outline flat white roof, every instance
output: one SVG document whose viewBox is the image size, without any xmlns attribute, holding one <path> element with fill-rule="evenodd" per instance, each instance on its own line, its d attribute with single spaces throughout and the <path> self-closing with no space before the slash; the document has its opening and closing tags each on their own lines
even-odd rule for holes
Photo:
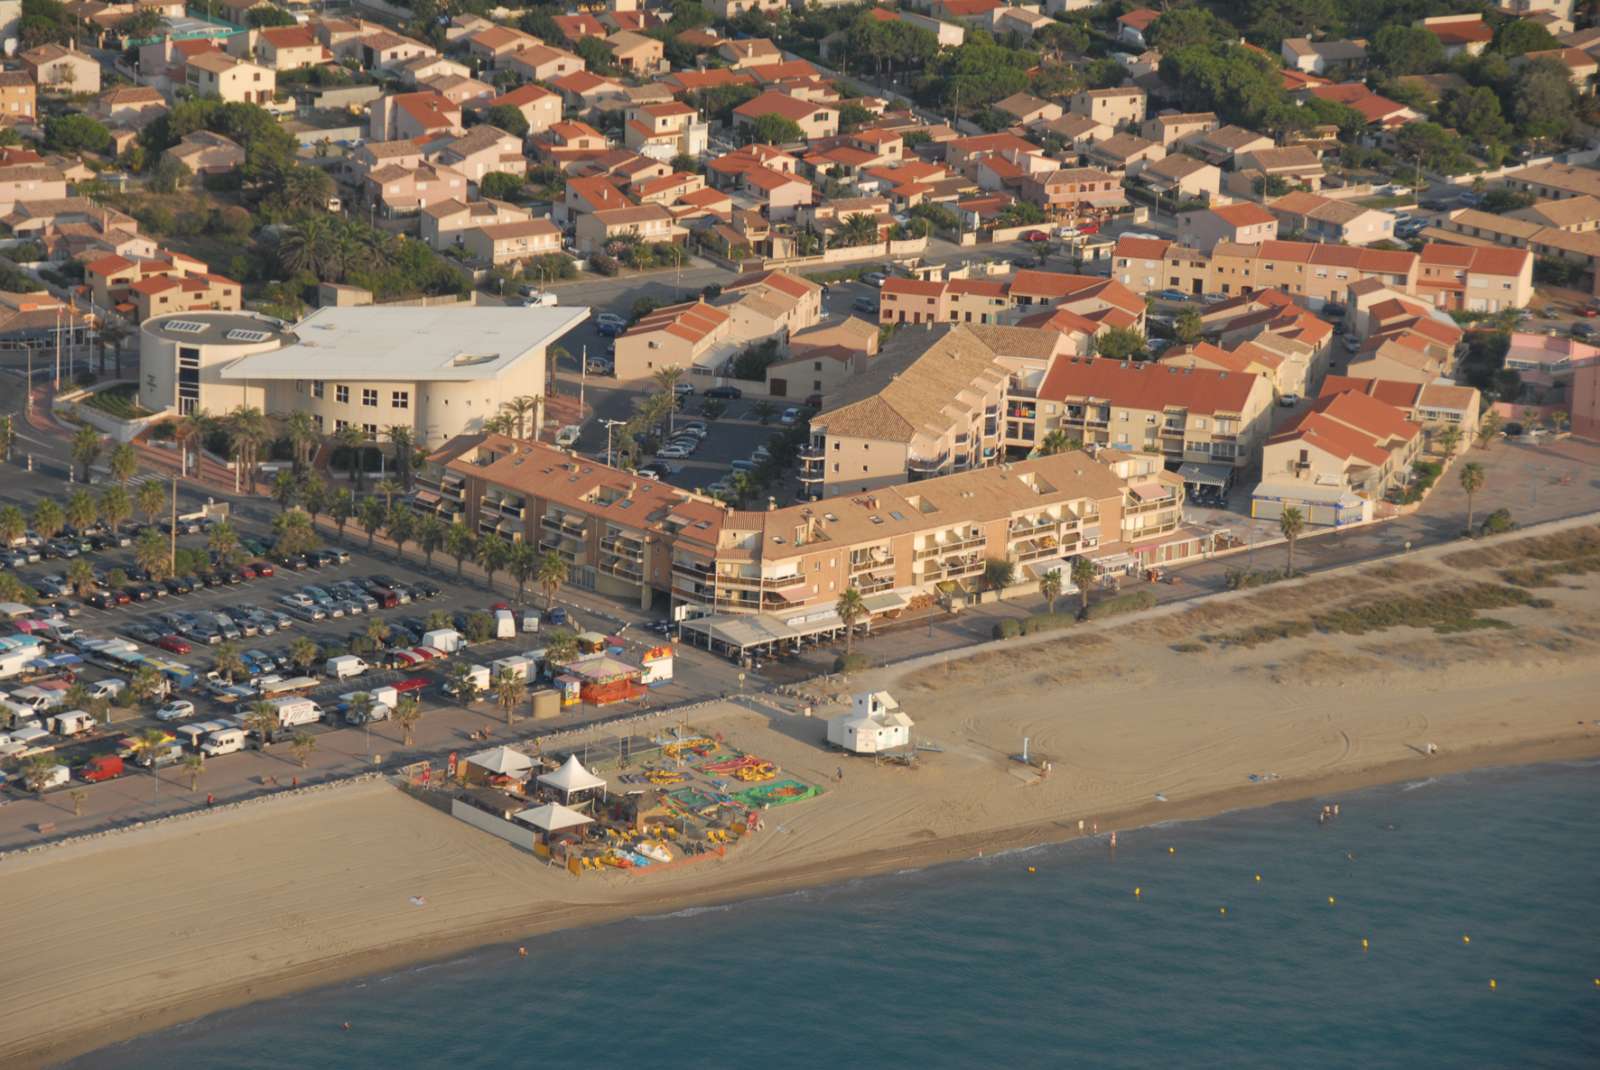
<svg viewBox="0 0 1600 1070">
<path fill-rule="evenodd" d="M 223 380 L 339 379 L 391 381 L 460 381 L 493 379 L 534 351 L 542 349 L 589 317 L 587 306 L 490 307 L 457 305 L 426 308 L 373 306 L 319 309 L 293 327 L 296 341 L 278 349 L 243 357 L 220 371 Z"/>
</svg>

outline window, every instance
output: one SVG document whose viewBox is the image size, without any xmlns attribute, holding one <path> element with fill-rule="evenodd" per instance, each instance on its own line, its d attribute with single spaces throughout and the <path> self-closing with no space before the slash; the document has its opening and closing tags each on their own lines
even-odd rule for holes
<svg viewBox="0 0 1600 1070">
<path fill-rule="evenodd" d="M 313 398 L 322 399 L 325 393 L 325 382 L 318 380 L 311 381 L 311 394 Z"/>
<path fill-rule="evenodd" d="M 393 408 L 400 409 L 409 409 L 409 391 L 393 391 L 391 404 Z"/>
<path fill-rule="evenodd" d="M 376 407 L 378 403 L 378 391 L 374 388 L 362 388 L 362 405 L 368 407 Z"/>
<path fill-rule="evenodd" d="M 376 424 L 368 423 L 362 425 L 362 430 L 369 439 L 376 440 L 378 433 L 378 428 Z"/>
<path fill-rule="evenodd" d="M 337 433 L 343 430 L 349 426 L 349 422 L 341 419 L 335 419 L 335 432 Z"/>
<path fill-rule="evenodd" d="M 340 385 L 336 385 L 335 390 L 335 399 L 337 403 L 344 404 L 349 404 L 349 390 L 348 386 Z"/>
</svg>

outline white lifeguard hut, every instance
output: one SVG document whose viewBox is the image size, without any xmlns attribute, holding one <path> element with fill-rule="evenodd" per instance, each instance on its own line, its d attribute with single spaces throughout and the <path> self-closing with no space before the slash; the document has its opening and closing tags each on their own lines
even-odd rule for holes
<svg viewBox="0 0 1600 1070">
<path fill-rule="evenodd" d="M 854 696 L 851 710 L 829 720 L 827 730 L 827 740 L 831 744 L 856 754 L 876 754 L 910 745 L 909 732 L 914 723 L 901 709 L 897 701 L 887 691 L 862 692 Z"/>
</svg>

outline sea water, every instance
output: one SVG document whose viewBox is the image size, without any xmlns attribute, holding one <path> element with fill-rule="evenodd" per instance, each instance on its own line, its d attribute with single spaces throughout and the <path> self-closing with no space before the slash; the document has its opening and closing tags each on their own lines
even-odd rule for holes
<svg viewBox="0 0 1600 1070">
<path fill-rule="evenodd" d="M 1364 1067 L 1600 1067 L 1600 837 L 1596 830 L 1600 767 L 1574 764 L 1474 772 L 1120 834 L 1115 852 L 1100 841 L 1080 841 L 716 908 L 689 911 L 531 939 L 524 960 L 511 945 L 223 1013 L 83 1057 L 73 1067 L 410 1067 L 433 1061 L 459 1068 L 521 1065 L 685 1067 Z M 1320 806 L 1336 801 L 1341 816 L 1319 826 Z"/>
</svg>

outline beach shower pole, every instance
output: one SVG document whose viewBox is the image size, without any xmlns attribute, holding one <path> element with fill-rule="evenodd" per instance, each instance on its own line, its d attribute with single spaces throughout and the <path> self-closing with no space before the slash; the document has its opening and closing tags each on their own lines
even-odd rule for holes
<svg viewBox="0 0 1600 1070">
<path fill-rule="evenodd" d="M 1024 765 L 1029 764 L 1029 753 L 1030 737 L 1024 737 L 1021 759 Z"/>
</svg>

